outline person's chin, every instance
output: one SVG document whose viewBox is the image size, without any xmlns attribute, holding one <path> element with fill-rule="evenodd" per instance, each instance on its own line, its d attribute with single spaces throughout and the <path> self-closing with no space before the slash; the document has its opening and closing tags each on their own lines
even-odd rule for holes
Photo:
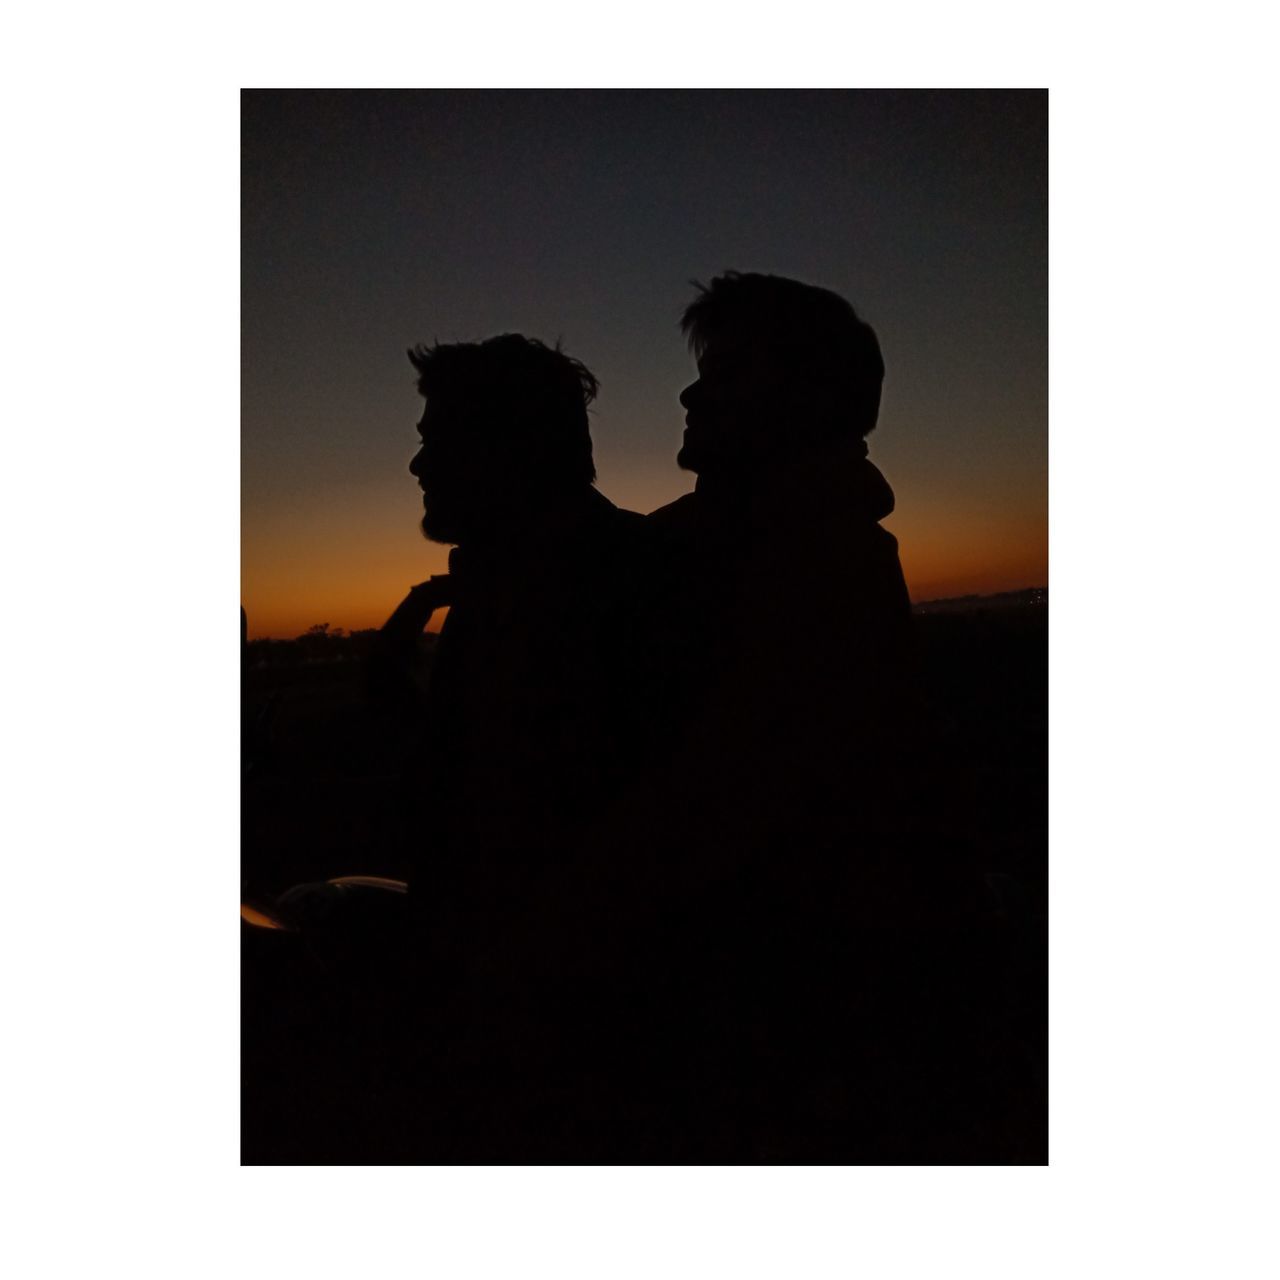
<svg viewBox="0 0 1280 1280">
<path fill-rule="evenodd" d="M 420 523 L 420 531 L 423 537 L 430 542 L 451 545 L 456 545 L 458 541 L 455 530 L 451 528 L 448 521 L 443 521 L 431 514 L 425 514 Z"/>
<path fill-rule="evenodd" d="M 684 444 L 677 453 L 676 461 L 679 468 L 696 474 L 700 468 L 700 461 L 697 449 Z"/>
</svg>

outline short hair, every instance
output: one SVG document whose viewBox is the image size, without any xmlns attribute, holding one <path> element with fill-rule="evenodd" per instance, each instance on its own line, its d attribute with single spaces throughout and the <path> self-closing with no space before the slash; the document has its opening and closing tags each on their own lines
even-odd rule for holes
<svg viewBox="0 0 1280 1280">
<path fill-rule="evenodd" d="M 599 382 L 586 366 L 559 349 L 520 334 L 508 333 L 477 343 L 418 345 L 407 352 L 417 374 L 417 389 L 426 398 L 438 397 L 461 403 L 485 429 L 512 443 L 519 454 L 548 478 L 589 485 L 596 479 L 587 409 L 598 393 Z"/>
<path fill-rule="evenodd" d="M 691 281 L 699 293 L 683 312 L 681 328 L 695 357 L 700 359 L 711 341 L 728 333 L 776 348 L 808 377 L 833 388 L 848 398 L 850 427 L 860 436 L 866 436 L 877 424 L 885 366 L 874 329 L 859 317 L 850 303 L 834 292 L 781 276 L 727 271 L 705 285 Z"/>
</svg>

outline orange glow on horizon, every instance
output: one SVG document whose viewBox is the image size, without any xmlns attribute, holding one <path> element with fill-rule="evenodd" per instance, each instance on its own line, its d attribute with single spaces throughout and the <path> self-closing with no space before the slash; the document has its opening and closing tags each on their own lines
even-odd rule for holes
<svg viewBox="0 0 1280 1280">
<path fill-rule="evenodd" d="M 246 513 L 242 538 L 242 602 L 247 614 L 249 638 L 293 639 L 320 622 L 354 631 L 380 627 L 414 584 L 447 571 L 448 547 L 426 542 L 416 533 L 413 508 L 394 487 L 350 495 L 340 508 L 341 523 L 323 497 L 287 513 Z M 1044 489 L 1024 489 L 998 508 L 922 493 L 914 503 L 909 483 L 900 488 L 898 510 L 883 523 L 896 538 L 912 601 L 1048 586 L 1048 531 Z M 647 512 L 674 499 L 690 477 L 678 475 L 627 485 L 602 480 L 600 488 L 622 506 Z M 427 630 L 438 632 L 447 611 L 435 613 Z"/>
<path fill-rule="evenodd" d="M 905 577 L 913 603 L 969 595 L 990 594 L 1049 584 L 1047 546 L 1033 542 L 1003 547 L 997 555 L 983 555 L 975 548 L 954 545 L 946 556 L 927 542 L 918 549 L 896 528 Z M 300 589 L 265 592 L 260 600 L 246 590 L 246 604 L 250 639 L 292 639 L 305 633 L 309 627 L 323 621 L 352 632 L 381 626 L 416 579 L 410 573 L 395 581 L 387 581 L 381 595 L 371 590 L 366 580 L 336 579 L 326 585 L 325 592 L 312 595 Z M 448 608 L 435 612 L 426 631 L 438 634 L 448 613 Z"/>
</svg>

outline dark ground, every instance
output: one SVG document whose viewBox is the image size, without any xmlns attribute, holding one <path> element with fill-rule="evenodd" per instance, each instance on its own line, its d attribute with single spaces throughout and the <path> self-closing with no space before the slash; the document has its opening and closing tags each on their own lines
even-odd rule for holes
<svg viewBox="0 0 1280 1280">
<path fill-rule="evenodd" d="M 373 642 L 373 632 L 350 636 L 309 636 L 293 642 L 257 641 L 247 646 L 245 660 L 241 891 L 250 899 L 269 899 L 298 883 L 354 874 L 403 877 L 406 873 L 397 826 L 398 771 L 413 742 L 412 720 L 369 698 L 363 659 Z M 954 602 L 917 609 L 917 635 L 924 685 L 949 758 L 962 762 L 959 813 L 996 900 L 1008 908 L 1032 941 L 1015 952 L 1028 969 L 1034 1006 L 1029 1015 L 1036 1041 L 1046 1035 L 1043 999 L 1047 901 L 1047 702 L 1048 610 L 1044 592 Z M 377 1036 L 377 1011 L 355 987 L 323 988 L 328 1011 L 315 1008 L 317 986 L 296 964 L 275 962 L 294 939 L 241 925 L 244 954 L 243 1118 L 245 1163 L 341 1163 L 359 1146 L 369 1113 L 356 1104 L 336 1111 L 323 1082 L 303 1079 L 297 1061 L 340 1060 L 349 1047 L 333 1036 Z M 329 1147 L 262 1135 L 275 1127 L 282 1106 L 294 1113 L 287 1130 L 308 1129 L 308 1113 L 324 1114 Z M 1038 1132 L 1014 1162 L 1039 1162 L 1045 1141 L 1042 1099 L 1037 1094 L 1027 1123 Z M 351 1091 L 367 1093 L 377 1110 L 378 1081 L 362 1076 Z M 429 669 L 435 637 L 425 636 L 420 650 L 423 670 Z"/>
</svg>

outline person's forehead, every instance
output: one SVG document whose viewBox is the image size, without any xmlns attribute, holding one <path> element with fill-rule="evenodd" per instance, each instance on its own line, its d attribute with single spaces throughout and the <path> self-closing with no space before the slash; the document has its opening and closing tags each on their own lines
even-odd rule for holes
<svg viewBox="0 0 1280 1280">
<path fill-rule="evenodd" d="M 750 371 L 775 360 L 778 354 L 776 346 L 760 334 L 755 335 L 738 332 L 727 332 L 722 335 L 715 335 L 707 343 L 697 361 L 700 373 L 713 373 L 719 371 Z"/>
<path fill-rule="evenodd" d="M 699 366 L 712 368 L 743 363 L 749 360 L 759 344 L 753 341 L 745 334 L 730 331 L 714 335 L 708 340 L 698 360 Z"/>
<path fill-rule="evenodd" d="M 457 419 L 463 404 L 458 398 L 434 392 L 425 396 L 425 400 L 420 419 L 422 424 L 441 424 Z"/>
</svg>

